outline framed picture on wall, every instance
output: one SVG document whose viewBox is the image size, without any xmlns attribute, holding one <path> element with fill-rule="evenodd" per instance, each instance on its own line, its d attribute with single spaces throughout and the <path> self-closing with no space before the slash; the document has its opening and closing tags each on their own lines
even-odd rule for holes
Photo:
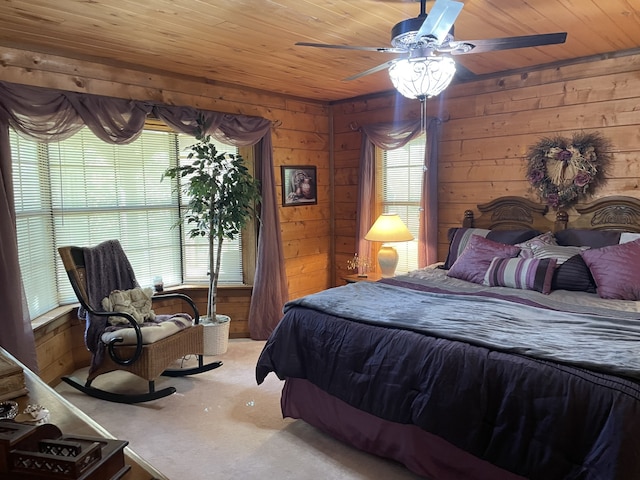
<svg viewBox="0 0 640 480">
<path fill-rule="evenodd" d="M 317 204 L 317 187 L 316 166 L 281 166 L 282 192 L 282 202 L 283 206 L 296 206 Z"/>
</svg>

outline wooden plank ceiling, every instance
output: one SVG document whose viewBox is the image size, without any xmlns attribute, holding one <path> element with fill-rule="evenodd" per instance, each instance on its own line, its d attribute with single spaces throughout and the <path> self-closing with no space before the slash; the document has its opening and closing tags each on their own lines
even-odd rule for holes
<svg viewBox="0 0 640 480">
<path fill-rule="evenodd" d="M 333 50 L 294 46 L 297 41 L 366 46 L 389 46 L 391 28 L 398 22 L 418 15 L 421 6 L 413 0 L 57 0 L 3 0 L 0 4 L 0 45 L 80 59 L 97 60 L 108 65 L 132 67 L 148 72 L 161 71 L 181 76 L 202 78 L 212 83 L 232 84 L 320 101 L 334 101 L 393 89 L 387 74 L 384 70 L 347 83 L 343 79 L 394 58 L 393 54 L 363 51 Z M 566 44 L 461 56 L 456 57 L 457 62 L 475 74 L 482 75 L 640 48 L 640 0 L 463 0 L 464 7 L 455 24 L 456 39 L 469 40 L 567 31 Z"/>
</svg>

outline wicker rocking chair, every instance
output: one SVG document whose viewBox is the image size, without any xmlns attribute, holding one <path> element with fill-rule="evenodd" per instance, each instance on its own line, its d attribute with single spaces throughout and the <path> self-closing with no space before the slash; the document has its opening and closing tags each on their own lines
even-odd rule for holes
<svg viewBox="0 0 640 480">
<path fill-rule="evenodd" d="M 130 264 L 118 240 L 110 240 L 92 248 L 66 246 L 58 249 L 71 284 L 80 303 L 79 316 L 86 320 L 85 342 L 92 355 L 88 378 L 84 384 L 72 376 L 61 377 L 63 381 L 86 394 L 104 400 L 121 403 L 139 403 L 158 399 L 175 393 L 176 389 L 172 386 L 155 391 L 155 381 L 160 375 L 177 377 L 201 373 L 220 367 L 223 362 L 217 361 L 205 364 L 203 359 L 204 339 L 204 328 L 199 322 L 199 313 L 195 304 L 187 295 L 172 293 L 151 296 L 152 301 L 171 299 L 178 304 L 186 304 L 192 312 L 192 322 L 184 320 L 185 314 L 167 315 L 158 315 L 153 325 L 139 324 L 130 311 L 105 311 L 102 300 L 116 290 L 125 292 L 138 286 Z M 148 380 L 148 392 L 139 394 L 116 393 L 93 387 L 92 382 L 98 375 L 121 369 Z M 171 364 L 189 354 L 197 355 L 198 367 L 167 369 Z M 123 324 L 114 327 L 110 323 Z"/>
</svg>

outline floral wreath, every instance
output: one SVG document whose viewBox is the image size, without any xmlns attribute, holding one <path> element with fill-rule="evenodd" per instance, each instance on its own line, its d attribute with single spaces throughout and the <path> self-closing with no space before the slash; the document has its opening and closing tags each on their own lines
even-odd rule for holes
<svg viewBox="0 0 640 480">
<path fill-rule="evenodd" d="M 581 197 L 591 193 L 601 184 L 605 182 L 605 172 L 611 158 L 609 141 L 598 133 L 582 133 L 576 133 L 569 139 L 559 136 L 543 138 L 536 144 L 529 148 L 526 158 L 528 162 L 526 178 L 551 207 L 556 208 L 569 206 L 578 201 Z"/>
</svg>

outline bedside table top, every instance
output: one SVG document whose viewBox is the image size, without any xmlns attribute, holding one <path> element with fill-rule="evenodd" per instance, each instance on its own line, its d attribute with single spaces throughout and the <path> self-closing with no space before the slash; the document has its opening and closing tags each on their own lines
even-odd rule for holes
<svg viewBox="0 0 640 480">
<path fill-rule="evenodd" d="M 348 275 L 341 277 L 348 283 L 353 283 L 365 281 L 366 282 L 376 282 L 382 278 L 380 273 L 373 272 L 375 273 L 369 273 L 366 277 L 360 276 L 356 274 Z"/>
</svg>

